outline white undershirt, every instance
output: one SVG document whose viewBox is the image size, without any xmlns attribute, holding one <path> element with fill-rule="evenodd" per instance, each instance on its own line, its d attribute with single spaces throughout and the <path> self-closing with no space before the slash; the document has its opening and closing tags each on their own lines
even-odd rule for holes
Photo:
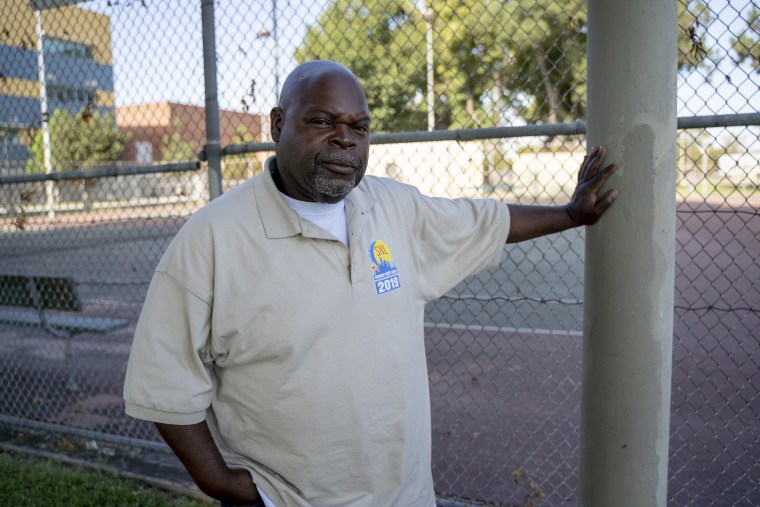
<svg viewBox="0 0 760 507">
<path fill-rule="evenodd" d="M 265 506 L 266 507 L 276 507 L 273 503 L 273 502 L 260 490 L 257 485 L 257 490 L 261 499 Z"/>
<path fill-rule="evenodd" d="M 280 194 L 287 204 L 302 218 L 308 220 L 333 235 L 345 245 L 348 246 L 348 239 L 347 224 L 345 212 L 345 202 L 342 200 L 336 203 L 323 203 L 302 201 L 294 199 L 280 192 Z"/>
</svg>

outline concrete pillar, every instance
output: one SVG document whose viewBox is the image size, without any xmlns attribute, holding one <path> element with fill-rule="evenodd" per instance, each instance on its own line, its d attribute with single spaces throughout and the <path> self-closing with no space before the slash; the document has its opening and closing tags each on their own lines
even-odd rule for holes
<svg viewBox="0 0 760 507">
<path fill-rule="evenodd" d="M 605 218 L 587 230 L 581 432 L 580 506 L 649 507 L 666 505 L 674 290 L 676 130 L 677 2 L 670 0 L 588 0 L 588 85 L 587 146 L 605 145 L 608 149 L 607 161 L 621 161 L 621 169 L 609 183 L 622 193 Z"/>
</svg>

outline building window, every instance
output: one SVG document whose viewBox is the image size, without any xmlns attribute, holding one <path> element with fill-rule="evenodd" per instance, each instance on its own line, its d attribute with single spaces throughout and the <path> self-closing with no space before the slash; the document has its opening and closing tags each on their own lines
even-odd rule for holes
<svg viewBox="0 0 760 507">
<path fill-rule="evenodd" d="M 26 148 L 20 142 L 19 136 L 20 131 L 17 129 L 0 126 L 0 174 L 21 174 L 25 166 L 29 154 Z"/>
<path fill-rule="evenodd" d="M 6 128 L 0 127 L 0 146 L 4 146 L 19 145 L 19 130 L 17 129 Z"/>
<path fill-rule="evenodd" d="M 89 102 L 94 104 L 95 92 L 91 89 L 70 87 L 54 84 L 47 84 L 47 94 L 49 99 L 64 103 L 76 103 L 85 104 Z"/>
<path fill-rule="evenodd" d="M 52 37 L 43 37 L 43 50 L 45 54 L 52 55 L 59 55 L 83 58 L 92 59 L 92 47 L 88 45 Z"/>
<path fill-rule="evenodd" d="M 153 150 L 152 143 L 148 141 L 140 141 L 135 143 L 136 151 L 136 155 L 135 162 L 140 163 L 149 163 L 153 162 Z"/>
</svg>

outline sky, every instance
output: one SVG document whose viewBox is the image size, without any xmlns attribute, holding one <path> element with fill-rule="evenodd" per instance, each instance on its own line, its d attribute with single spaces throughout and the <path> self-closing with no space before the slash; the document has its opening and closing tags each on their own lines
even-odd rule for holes
<svg viewBox="0 0 760 507">
<path fill-rule="evenodd" d="M 705 47 L 712 50 L 716 56 L 723 57 L 715 70 L 706 76 L 702 73 L 692 73 L 686 77 L 679 75 L 678 84 L 679 116 L 721 114 L 760 112 L 760 72 L 751 70 L 747 64 L 738 65 L 733 61 L 731 52 L 727 50 L 731 45 L 731 33 L 738 33 L 746 24 L 740 14 L 747 14 L 752 2 L 748 0 L 743 1 L 711 1 L 707 3 L 717 15 L 707 31 L 701 30 L 697 34 L 702 35 Z M 755 5 L 760 9 L 760 2 L 755 0 Z"/>
<path fill-rule="evenodd" d="M 205 102 L 202 49 L 200 0 L 92 0 L 79 6 L 108 14 L 111 19 L 116 105 L 122 105 L 166 100 L 202 106 Z M 275 103 L 274 85 L 277 79 L 281 85 L 287 73 L 296 65 L 292 55 L 304 37 L 307 25 L 316 21 L 330 0 L 217 0 L 215 4 L 219 102 L 220 107 L 239 111 L 268 112 Z M 717 70 L 706 77 L 700 72 L 678 78 L 679 116 L 757 112 L 760 108 L 760 74 L 724 58 Z M 719 13 L 707 33 L 703 32 L 705 45 L 724 57 L 728 52 L 719 46 L 729 47 L 727 28 L 736 32 L 742 23 L 740 15 L 748 10 L 751 0 L 714 0 L 709 2 L 710 8 Z M 275 68 L 275 51 L 273 5 L 277 6 L 278 64 Z M 258 36 L 264 28 L 270 36 Z M 255 98 L 250 95 L 253 80 Z M 714 38 L 723 32 L 721 39 Z"/>
<path fill-rule="evenodd" d="M 203 63 L 201 9 L 199 0 L 145 0 L 145 5 L 140 1 L 110 0 L 111 5 L 102 0 L 82 3 L 78 6 L 109 14 L 111 21 L 116 105 L 122 105 L 165 100 L 201 106 L 205 101 Z M 274 0 L 235 1 L 217 0 L 215 4 L 218 88 L 220 107 L 239 111 L 244 107 L 240 100 L 245 98 L 250 112 L 268 111 L 274 104 L 275 74 L 273 4 L 277 4 L 279 63 L 277 70 L 280 84 L 295 65 L 292 55 L 305 34 L 306 24 L 315 22 L 329 0 Z M 256 81 L 256 101 L 249 98 L 252 79 Z M 258 36 L 262 29 L 267 29 L 269 36 Z"/>
</svg>

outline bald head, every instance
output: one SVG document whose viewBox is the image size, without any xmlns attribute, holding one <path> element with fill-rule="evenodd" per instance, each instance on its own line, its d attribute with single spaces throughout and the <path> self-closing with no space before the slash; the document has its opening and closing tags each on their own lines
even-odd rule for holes
<svg viewBox="0 0 760 507">
<path fill-rule="evenodd" d="M 331 77 L 341 77 L 353 81 L 363 94 L 363 89 L 357 78 L 348 68 L 341 64 L 330 60 L 314 60 L 302 64 L 296 67 L 287 77 L 282 88 L 278 103 L 279 108 L 286 110 L 304 94 L 306 94 L 315 89 L 324 78 Z"/>
</svg>

